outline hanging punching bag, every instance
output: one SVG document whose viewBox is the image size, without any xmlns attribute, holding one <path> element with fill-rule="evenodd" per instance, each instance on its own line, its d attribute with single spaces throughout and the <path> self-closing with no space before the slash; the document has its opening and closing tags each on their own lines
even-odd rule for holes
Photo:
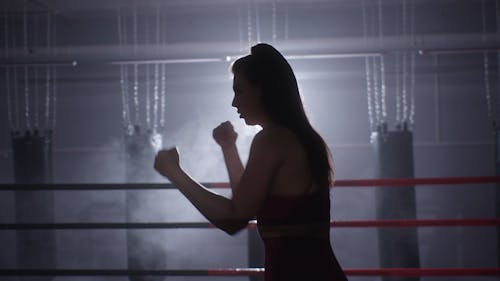
<svg viewBox="0 0 500 281">
<path fill-rule="evenodd" d="M 126 178 L 127 182 L 143 183 L 150 182 L 158 176 L 152 166 L 153 160 L 155 156 L 155 147 L 161 147 L 161 135 L 150 132 L 141 132 L 140 127 L 136 126 L 133 133 L 125 136 L 126 168 Z M 166 269 L 166 255 L 162 246 L 164 242 L 160 237 L 151 235 L 159 232 L 150 230 L 132 230 L 127 230 L 126 238 L 127 236 L 128 270 L 162 270 Z M 143 190 L 126 190 L 126 216 L 127 222 L 137 222 L 141 221 L 141 210 L 145 209 L 144 202 L 150 201 L 151 191 Z M 130 276 L 129 279 L 133 281 L 155 281 L 164 280 L 165 278 L 161 276 Z"/>
<path fill-rule="evenodd" d="M 50 183 L 52 180 L 52 152 L 51 131 L 47 131 L 44 135 L 41 135 L 36 131 L 26 131 L 23 136 L 18 132 L 11 134 L 14 165 L 14 175 L 15 183 L 20 184 L 37 184 Z M 55 230 L 19 230 L 16 232 L 17 248 L 17 264 L 18 268 L 56 268 L 56 255 Z M 54 191 L 27 191 L 19 190 L 15 192 L 15 201 L 16 223 L 50 223 L 54 221 Z M 19 280 L 45 281 L 54 279 L 50 276 L 45 276 L 41 277 L 23 277 Z"/>
<path fill-rule="evenodd" d="M 413 154 L 412 133 L 404 128 L 396 131 L 388 131 L 384 129 L 372 133 L 372 143 L 375 154 L 376 164 L 376 176 L 379 178 L 413 178 L 414 174 L 413 167 Z M 397 267 L 402 268 L 416 268 L 420 267 L 418 245 L 417 228 L 391 228 L 383 227 L 378 229 L 379 243 L 379 255 L 382 268 L 393 268 Z M 376 189 L 375 197 L 376 201 L 376 216 L 378 220 L 403 219 L 416 219 L 416 212 L 415 191 L 413 186 L 404 186 L 400 187 L 381 187 Z M 384 281 L 402 280 L 409 281 L 419 280 L 418 277 L 397 278 L 393 277 L 383 277 Z"/>
</svg>

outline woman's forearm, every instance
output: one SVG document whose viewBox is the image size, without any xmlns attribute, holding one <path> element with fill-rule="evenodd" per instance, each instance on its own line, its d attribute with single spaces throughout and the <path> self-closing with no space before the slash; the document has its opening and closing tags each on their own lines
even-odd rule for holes
<svg viewBox="0 0 500 281">
<path fill-rule="evenodd" d="M 228 174 L 230 181 L 231 187 L 233 190 L 237 187 L 239 183 L 244 170 L 244 167 L 239 155 L 236 145 L 232 145 L 227 147 L 222 148 L 223 153 L 225 162 L 227 168 Z"/>
<path fill-rule="evenodd" d="M 246 226 L 248 219 L 243 218 L 239 218 L 233 207 L 231 199 L 225 197 L 209 190 L 193 179 L 181 169 L 179 172 L 174 174 L 170 179 L 172 184 L 177 187 L 186 198 L 214 225 L 223 230 L 231 234 L 232 234 Z"/>
</svg>

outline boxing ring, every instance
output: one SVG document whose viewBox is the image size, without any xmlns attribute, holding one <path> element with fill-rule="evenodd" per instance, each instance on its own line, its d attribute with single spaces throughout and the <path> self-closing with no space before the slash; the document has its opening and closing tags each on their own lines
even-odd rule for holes
<svg viewBox="0 0 500 281">
<path fill-rule="evenodd" d="M 264 268 L 228 268 L 184 269 L 138 270 L 114 269 L 82 269 L 46 268 L 0 268 L 0 276 L 217 276 L 221 277 L 248 276 L 261 276 L 264 272 Z M 137 223 L 9 223 L 0 224 L 0 230 L 46 230 L 85 229 L 216 229 L 212 224 L 205 222 L 188 222 L 166 223 L 159 222 Z M 337 180 L 334 188 L 397 188 L 429 186 L 433 188 L 438 188 L 443 185 L 468 185 L 475 184 L 479 187 L 488 184 L 500 184 L 500 177 L 489 177 L 420 178 L 408 179 L 401 178 L 389 179 Z M 427 227 L 500 227 L 500 218 L 476 218 L 472 219 L 422 219 L 400 220 L 335 220 L 330 222 L 331 228 L 380 228 L 389 227 L 404 228 Z M 343 268 L 347 276 L 396 276 L 400 277 L 453 276 L 500 276 L 500 267 L 433 268 Z M 0 184 L 0 191 L 87 191 L 122 190 L 153 190 L 176 189 L 172 184 Z M 207 188 L 229 188 L 229 183 L 203 183 Z M 256 221 L 251 221 L 246 228 L 256 228 Z"/>
</svg>

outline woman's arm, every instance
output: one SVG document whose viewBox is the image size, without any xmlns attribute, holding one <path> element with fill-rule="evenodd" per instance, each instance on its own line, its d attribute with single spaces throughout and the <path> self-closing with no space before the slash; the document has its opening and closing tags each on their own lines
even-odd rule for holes
<svg viewBox="0 0 500 281">
<path fill-rule="evenodd" d="M 277 148 L 273 143 L 273 140 L 261 132 L 257 135 L 253 141 L 247 166 L 244 171 L 231 199 L 225 197 L 211 191 L 204 187 L 189 176 L 179 165 L 179 157 L 176 149 L 164 150 L 159 152 L 155 160 L 155 169 L 170 180 L 186 197 L 208 220 L 219 228 L 231 234 L 233 234 L 245 227 L 249 220 L 255 216 L 258 210 L 265 199 L 272 184 L 272 180 L 280 164 L 281 160 Z"/>
<path fill-rule="evenodd" d="M 246 226 L 249 219 L 239 218 L 234 210 L 233 201 L 206 188 L 189 176 L 183 169 L 180 169 L 169 177 L 171 183 L 178 188 L 185 197 L 215 226 L 232 235 Z"/>
<path fill-rule="evenodd" d="M 237 134 L 234 130 L 232 124 L 228 121 L 222 123 L 217 127 L 213 131 L 213 137 L 215 141 L 219 144 L 222 150 L 232 190 L 233 190 L 237 187 L 239 183 L 244 170 L 244 167 L 239 155 L 239 153 L 236 144 Z"/>
</svg>

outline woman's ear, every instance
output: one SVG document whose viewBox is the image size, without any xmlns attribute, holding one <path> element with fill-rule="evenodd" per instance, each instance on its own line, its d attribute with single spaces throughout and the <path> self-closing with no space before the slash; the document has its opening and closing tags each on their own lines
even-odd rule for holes
<svg viewBox="0 0 500 281">
<path fill-rule="evenodd" d="M 252 84 L 253 89 L 258 96 L 262 98 L 262 86 L 257 84 L 253 85 Z"/>
</svg>

